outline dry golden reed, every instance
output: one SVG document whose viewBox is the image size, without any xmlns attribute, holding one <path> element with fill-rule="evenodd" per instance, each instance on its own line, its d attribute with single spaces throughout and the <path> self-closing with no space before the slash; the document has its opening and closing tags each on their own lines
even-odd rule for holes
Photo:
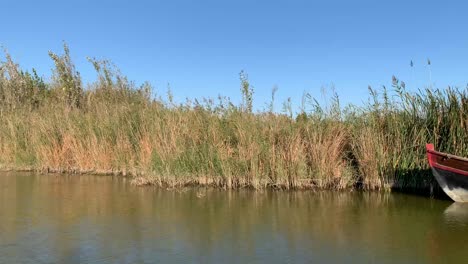
<svg viewBox="0 0 468 264">
<path fill-rule="evenodd" d="M 195 100 L 180 104 L 174 103 L 170 91 L 166 100 L 155 97 L 149 84 L 138 86 L 126 79 L 110 62 L 89 59 L 98 74 L 96 82 L 84 86 L 70 58 L 68 48 L 65 44 L 63 56 L 49 52 L 55 66 L 52 82 L 45 83 L 34 70 L 30 73 L 21 69 L 7 53 L 0 69 L 0 167 L 16 169 L 26 168 L 43 171 L 131 175 L 135 183 L 177 186 L 194 184 L 219 186 L 224 188 L 265 187 L 292 189 L 308 188 L 341 189 L 360 187 L 367 189 L 411 188 L 428 189 L 433 182 L 425 160 L 424 146 L 426 142 L 434 142 L 439 149 L 468 157 L 468 103 L 466 90 L 451 88 L 440 90 L 427 89 L 416 93 L 406 92 L 404 83 L 394 78 L 392 97 L 384 89 L 380 94 L 370 88 L 370 102 L 362 107 L 352 106 L 341 107 L 337 96 L 332 97 L 330 106 L 323 108 L 306 94 L 304 101 L 309 102 L 312 110 L 306 111 L 304 106 L 298 114 L 293 114 L 289 101 L 285 102 L 285 113 L 274 112 L 272 106 L 269 110 L 253 112 L 253 90 L 244 71 L 240 75 L 242 103 L 236 106 L 226 98 Z"/>
</svg>

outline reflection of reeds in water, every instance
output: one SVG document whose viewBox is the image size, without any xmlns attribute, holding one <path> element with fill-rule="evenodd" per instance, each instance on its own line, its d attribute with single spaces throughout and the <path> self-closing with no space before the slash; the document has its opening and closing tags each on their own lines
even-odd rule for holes
<svg viewBox="0 0 468 264">
<path fill-rule="evenodd" d="M 294 188 L 347 189 L 359 185 L 367 189 L 408 188 L 428 188 L 433 182 L 425 157 L 423 146 L 428 142 L 434 142 L 437 149 L 468 157 L 468 107 L 466 90 L 451 89 L 441 90 L 423 90 L 417 93 L 407 93 L 402 82 L 393 78 L 394 93 L 378 93 L 370 88 L 371 101 L 363 107 L 349 106 L 342 108 L 337 95 L 333 97 L 329 105 L 322 107 L 305 95 L 302 111 L 294 116 L 289 101 L 285 103 L 286 114 L 275 113 L 272 109 L 259 112 L 252 112 L 253 90 L 245 73 L 240 74 L 243 102 L 236 106 L 225 97 L 175 104 L 169 91 L 168 99 L 154 98 L 149 83 L 138 87 L 124 76 L 108 61 L 89 60 L 97 71 L 97 80 L 85 89 L 65 45 L 64 55 L 49 54 L 56 65 L 51 83 L 45 83 L 35 72 L 29 73 L 21 69 L 8 54 L 0 70 L 0 167 L 30 168 L 42 171 L 133 175 L 137 184 L 153 184 L 171 187 L 186 185 L 209 185 L 230 188 L 252 187 L 258 189 L 268 187 L 289 189 Z"/>
<path fill-rule="evenodd" d="M 0 220 L 0 227 L 10 232 L 10 237 L 22 237 L 31 230 L 41 230 L 45 232 L 34 234 L 46 240 L 55 240 L 53 244 L 56 248 L 77 247 L 73 242 L 85 233 L 96 233 L 90 237 L 81 237 L 82 243 L 98 243 L 102 251 L 112 251 L 112 245 L 139 247 L 158 245 L 172 247 L 175 240 L 194 251 L 207 255 L 215 254 L 226 243 L 246 255 L 253 254 L 266 242 L 258 243 L 260 237 L 269 237 L 271 244 L 282 240 L 291 250 L 299 248 L 313 251 L 316 243 L 324 244 L 339 250 L 355 249 L 373 255 L 390 254 L 396 258 L 407 255 L 423 256 L 427 255 L 427 244 L 422 241 L 429 230 L 440 240 L 434 242 L 444 251 L 448 250 L 447 237 L 439 234 L 439 222 L 445 206 L 445 202 L 386 193 L 307 191 L 292 192 L 235 190 L 220 191 L 208 188 L 194 188 L 167 190 L 156 188 L 131 186 L 126 178 L 79 176 L 53 176 L 38 175 L 30 177 L 15 177 L 16 189 L 8 189 L 6 197 L 16 196 L 14 207 L 2 203 L 2 215 L 12 215 L 15 221 Z M 459 236 L 451 234 L 453 240 L 458 240 Z"/>
</svg>

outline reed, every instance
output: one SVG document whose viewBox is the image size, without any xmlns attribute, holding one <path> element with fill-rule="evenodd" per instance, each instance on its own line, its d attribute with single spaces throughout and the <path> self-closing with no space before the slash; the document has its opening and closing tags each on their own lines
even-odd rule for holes
<svg viewBox="0 0 468 264">
<path fill-rule="evenodd" d="M 361 187 L 368 189 L 411 188 L 428 189 L 433 182 L 426 163 L 424 147 L 426 142 L 434 142 L 438 149 L 468 157 L 468 98 L 466 90 L 451 88 L 441 90 L 427 89 L 414 93 L 406 92 L 404 84 L 394 77 L 392 92 L 371 90 L 369 103 L 363 106 L 341 106 L 337 95 L 332 97 L 328 106 L 324 108 L 305 94 L 300 113 L 294 115 L 289 102 L 285 102 L 285 113 L 277 113 L 270 109 L 258 112 L 252 111 L 253 89 L 245 72 L 241 73 L 240 80 L 243 102 L 236 106 L 226 98 L 195 100 L 179 104 L 174 103 L 169 91 L 167 100 L 152 96 L 152 86 L 147 83 L 136 87 L 109 62 L 89 58 L 97 73 L 97 81 L 84 85 L 70 58 L 68 47 L 64 45 L 64 55 L 49 54 L 55 65 L 52 82 L 45 83 L 34 70 L 30 73 L 21 69 L 7 53 L 0 69 L 0 167 L 17 169 L 26 168 L 43 171 L 132 175 L 135 183 L 177 186 L 196 184 L 233 188 L 249 187 L 256 188 L 269 187 L 291 189 L 309 188 L 342 189 Z M 275 103 L 273 90 L 271 106 Z"/>
</svg>

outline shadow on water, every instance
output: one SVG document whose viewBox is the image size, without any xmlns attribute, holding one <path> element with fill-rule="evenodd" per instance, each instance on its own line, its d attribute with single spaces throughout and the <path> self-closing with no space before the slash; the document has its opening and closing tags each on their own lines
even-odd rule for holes
<svg viewBox="0 0 468 264">
<path fill-rule="evenodd" d="M 395 182 L 391 189 L 393 192 L 433 198 L 437 199 L 442 200 L 452 201 L 445 193 L 434 178 L 430 169 L 417 169 L 405 170 L 399 169 L 395 171 Z"/>
</svg>

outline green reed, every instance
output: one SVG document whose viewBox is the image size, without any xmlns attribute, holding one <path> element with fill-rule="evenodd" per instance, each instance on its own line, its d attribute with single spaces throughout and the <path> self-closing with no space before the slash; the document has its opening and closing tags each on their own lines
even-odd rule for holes
<svg viewBox="0 0 468 264">
<path fill-rule="evenodd" d="M 405 90 L 405 84 L 394 77 L 392 91 L 371 89 L 368 103 L 363 106 L 341 106 L 338 95 L 334 94 L 326 108 L 305 93 L 300 112 L 294 115 L 290 100 L 284 102 L 284 113 L 273 112 L 275 88 L 268 110 L 255 112 L 252 108 L 254 91 L 245 72 L 240 73 L 240 85 L 243 101 L 237 106 L 226 98 L 191 100 L 178 104 L 173 101 L 170 89 L 166 99 L 154 96 L 152 86 L 147 83 L 137 86 L 123 75 L 108 61 L 88 59 L 97 72 L 97 81 L 84 85 L 70 57 L 69 49 L 65 44 L 63 56 L 49 52 L 55 66 L 52 80 L 46 83 L 34 70 L 30 73 L 21 69 L 7 53 L 0 67 L 0 118 L 3 124 L 0 128 L 0 164 L 3 168 L 86 173 L 108 173 L 133 175 L 136 183 L 167 185 L 207 184 L 228 188 L 250 187 L 257 188 L 318 188 L 341 189 L 362 187 L 368 189 L 412 188 L 426 189 L 434 184 L 426 161 L 424 145 L 428 142 L 434 142 L 437 149 L 468 157 L 468 97 L 466 89 L 449 88 L 441 90 L 426 89 L 413 93 Z"/>
</svg>

